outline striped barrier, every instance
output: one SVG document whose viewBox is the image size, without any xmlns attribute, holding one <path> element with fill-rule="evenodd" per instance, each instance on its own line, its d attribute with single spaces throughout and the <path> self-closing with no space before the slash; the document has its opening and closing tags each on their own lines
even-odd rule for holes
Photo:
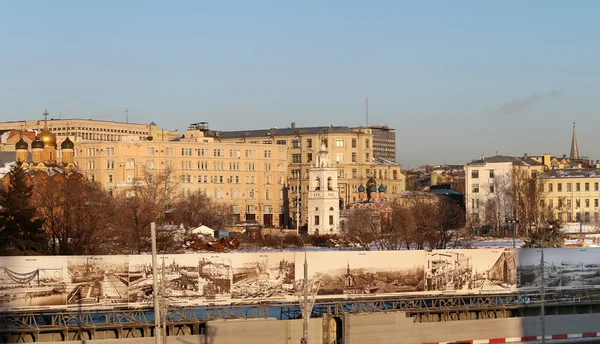
<svg viewBox="0 0 600 344">
<path fill-rule="evenodd" d="M 428 342 L 422 344 L 484 344 L 507 343 L 515 343 L 533 341 L 538 341 L 542 340 L 542 336 L 524 336 L 522 337 L 494 338 L 489 339 L 471 340 L 457 340 L 446 342 Z M 583 338 L 589 338 L 600 337 L 600 332 L 585 332 L 587 333 L 569 334 L 562 334 L 546 335 L 545 338 L 547 340 L 568 339 Z"/>
</svg>

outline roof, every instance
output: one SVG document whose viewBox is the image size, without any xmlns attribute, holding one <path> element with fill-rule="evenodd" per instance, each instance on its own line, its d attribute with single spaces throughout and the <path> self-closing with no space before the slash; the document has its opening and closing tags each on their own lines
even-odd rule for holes
<svg viewBox="0 0 600 344">
<path fill-rule="evenodd" d="M 275 128 L 267 129 L 248 130 L 240 131 L 219 131 L 218 136 L 223 139 L 230 138 L 242 138 L 261 137 L 265 138 L 269 137 L 288 136 L 307 134 L 338 133 L 353 133 L 353 130 L 346 126 L 319 126 L 317 127 Z"/>
<path fill-rule="evenodd" d="M 522 166 L 543 166 L 544 164 L 537 161 L 528 157 L 524 158 L 499 155 L 489 157 L 485 157 L 482 159 L 473 161 L 467 164 L 468 166 L 477 165 L 482 165 L 488 163 L 511 163 L 516 164 Z"/>
<path fill-rule="evenodd" d="M 373 159 L 374 163 L 381 165 L 402 166 L 400 165 L 402 164 L 395 162 L 391 161 L 381 157 L 376 157 Z"/>
<path fill-rule="evenodd" d="M 556 178 L 600 178 L 600 170 L 591 168 L 575 168 L 573 169 L 558 169 L 550 170 L 544 174 L 539 177 L 541 178 L 549 179 Z"/>
</svg>

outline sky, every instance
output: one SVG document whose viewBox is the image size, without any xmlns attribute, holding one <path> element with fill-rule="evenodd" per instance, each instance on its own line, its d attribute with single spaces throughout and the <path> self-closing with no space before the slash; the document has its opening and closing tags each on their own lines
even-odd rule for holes
<svg viewBox="0 0 600 344">
<path fill-rule="evenodd" d="M 123 121 L 128 107 L 130 122 L 147 123 L 153 121 L 163 128 L 184 130 L 190 123 L 206 121 L 213 130 L 267 129 L 274 127 L 332 125 L 365 125 L 365 97 L 369 97 L 369 124 L 385 124 L 396 130 L 397 159 L 407 169 L 426 164 L 462 164 L 485 155 L 553 154 L 559 156 L 569 153 L 573 122 L 577 123 L 580 153 L 600 160 L 600 136 L 594 134 L 600 120 L 600 44 L 599 1 L 323 1 L 66 1 L 0 1 L 0 121 L 38 119 L 46 108 L 54 118 L 86 118 Z"/>
</svg>

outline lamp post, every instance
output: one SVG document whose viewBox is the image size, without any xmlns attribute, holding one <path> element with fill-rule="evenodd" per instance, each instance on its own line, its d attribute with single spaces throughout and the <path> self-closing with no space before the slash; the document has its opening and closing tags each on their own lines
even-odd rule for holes
<svg viewBox="0 0 600 344">
<path fill-rule="evenodd" d="M 303 298 L 302 305 L 301 310 L 302 308 L 303 328 L 303 337 L 307 343 L 308 339 L 308 320 L 309 316 L 308 311 L 308 271 L 307 254 L 305 241 L 298 235 L 298 238 L 302 241 L 305 255 L 304 256 L 304 267 L 303 290 Z"/>
</svg>

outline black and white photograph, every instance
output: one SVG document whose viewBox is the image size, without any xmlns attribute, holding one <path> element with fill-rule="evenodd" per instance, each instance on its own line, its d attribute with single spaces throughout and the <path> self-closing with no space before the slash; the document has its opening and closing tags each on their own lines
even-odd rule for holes
<svg viewBox="0 0 600 344">
<path fill-rule="evenodd" d="M 68 280 L 68 290 L 67 305 L 100 304 L 117 304 L 121 303 L 126 304 L 128 300 L 128 274 L 129 256 L 121 255 L 123 256 L 71 256 L 67 257 Z"/>
<path fill-rule="evenodd" d="M 217 302 L 218 301 L 229 300 L 231 296 L 231 289 L 233 277 L 233 271 L 231 257 L 233 256 L 228 254 L 214 255 L 208 254 L 206 255 L 200 255 L 198 262 L 198 287 L 201 294 L 204 299 Z"/>
<path fill-rule="evenodd" d="M 337 252 L 308 252 L 308 264 L 309 278 L 314 278 L 321 284 L 317 295 L 321 296 L 354 294 L 363 295 L 405 293 L 413 293 L 422 291 L 424 273 L 423 269 L 424 251 L 388 251 L 350 252 L 335 251 Z M 300 280 L 303 276 L 303 254 L 296 254 L 296 278 Z"/>
<path fill-rule="evenodd" d="M 578 289 L 597 288 L 600 284 L 600 248 L 558 249 L 548 248 L 544 250 L 544 257 L 543 274 L 541 266 L 541 249 L 525 249 L 519 250 L 517 268 L 519 279 L 519 287 L 525 289 L 538 289 L 543 284 L 546 288 L 567 289 Z"/>
<path fill-rule="evenodd" d="M 445 292 L 497 291 L 510 290 L 515 287 L 515 252 L 506 248 L 496 250 L 437 250 L 426 252 L 424 290 L 428 292 Z"/>
<path fill-rule="evenodd" d="M 42 308 L 55 306 L 66 307 L 66 301 L 67 291 L 65 279 L 66 271 L 66 257 L 43 257 L 0 257 L 0 308 Z"/>
<path fill-rule="evenodd" d="M 249 300 L 286 299 L 294 295 L 295 268 L 293 251 L 284 253 L 270 253 L 266 254 L 250 253 L 237 254 L 232 256 L 233 266 L 233 281 L 231 289 L 231 297 L 235 300 L 245 301 Z"/>
</svg>

